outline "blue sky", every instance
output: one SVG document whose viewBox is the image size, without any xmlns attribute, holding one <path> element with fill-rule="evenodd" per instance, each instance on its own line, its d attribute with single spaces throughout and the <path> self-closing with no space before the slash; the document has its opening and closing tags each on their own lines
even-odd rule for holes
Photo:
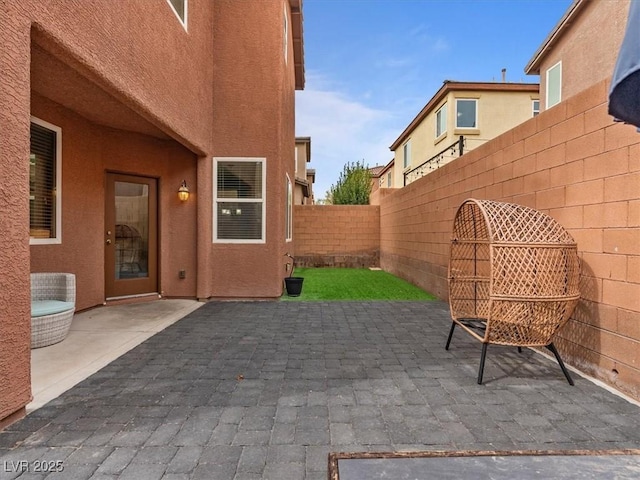
<svg viewBox="0 0 640 480">
<path fill-rule="evenodd" d="M 501 81 L 501 68 L 507 68 L 506 79 L 512 82 L 538 82 L 538 77 L 525 75 L 524 68 L 537 49 L 571 4 L 571 0 L 303 0 L 306 89 L 296 93 L 296 136 L 311 136 L 311 162 L 308 166 L 316 169 L 315 197 L 320 200 L 337 180 L 344 163 L 364 160 L 368 166 L 387 164 L 393 157 L 390 145 L 446 80 L 471 81 Z"/>
</svg>

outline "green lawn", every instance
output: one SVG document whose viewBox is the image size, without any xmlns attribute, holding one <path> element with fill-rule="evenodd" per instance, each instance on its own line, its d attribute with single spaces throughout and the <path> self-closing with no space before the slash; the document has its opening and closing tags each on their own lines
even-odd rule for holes
<svg viewBox="0 0 640 480">
<path fill-rule="evenodd" d="M 299 297 L 290 297 L 285 292 L 281 298 L 287 301 L 346 300 L 435 300 L 434 296 L 407 282 L 384 271 L 354 268 L 295 268 L 294 277 L 304 277 L 302 292 Z"/>
</svg>

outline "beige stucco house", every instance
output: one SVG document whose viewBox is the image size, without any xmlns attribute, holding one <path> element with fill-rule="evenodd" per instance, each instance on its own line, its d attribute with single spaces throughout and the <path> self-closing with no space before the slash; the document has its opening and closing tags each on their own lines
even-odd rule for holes
<svg viewBox="0 0 640 480">
<path fill-rule="evenodd" d="M 575 0 L 533 55 L 525 68 L 525 73 L 540 76 L 540 103 L 541 111 L 550 108 L 582 91 L 590 86 L 611 76 L 625 29 L 630 0 L 600 1 Z"/>
<path fill-rule="evenodd" d="M 531 83 L 483 82 L 463 82 L 447 80 L 393 143 L 390 147 L 394 154 L 394 187 L 399 188 L 408 184 L 449 162 L 460 155 L 477 147 L 536 115 L 539 111 L 539 85 Z"/>
<path fill-rule="evenodd" d="M 309 205 L 314 203 L 313 184 L 315 181 L 315 169 L 307 169 L 307 165 L 311 160 L 311 141 L 310 137 L 296 137 L 295 142 L 295 172 L 294 199 L 293 203 L 296 205 Z"/>
</svg>

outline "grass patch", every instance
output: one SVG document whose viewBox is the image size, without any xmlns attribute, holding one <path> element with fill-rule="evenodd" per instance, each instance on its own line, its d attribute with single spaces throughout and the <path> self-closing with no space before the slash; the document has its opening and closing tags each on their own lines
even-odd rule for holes
<svg viewBox="0 0 640 480">
<path fill-rule="evenodd" d="M 372 270 L 361 268 L 295 268 L 294 276 L 304 278 L 302 292 L 299 297 L 289 297 L 285 292 L 281 298 L 286 301 L 347 300 L 433 300 L 437 297 L 393 275 L 381 270 Z"/>
</svg>

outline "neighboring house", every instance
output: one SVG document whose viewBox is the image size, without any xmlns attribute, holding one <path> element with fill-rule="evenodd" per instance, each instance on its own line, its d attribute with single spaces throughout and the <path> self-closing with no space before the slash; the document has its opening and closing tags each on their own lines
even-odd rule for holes
<svg viewBox="0 0 640 480">
<path fill-rule="evenodd" d="M 408 184 L 449 162 L 460 155 L 481 145 L 539 113 L 539 85 L 530 83 L 490 82 L 463 82 L 447 80 L 390 147 L 394 154 L 394 186 L 398 188 Z"/>
<path fill-rule="evenodd" d="M 535 53 L 524 69 L 526 73 L 540 76 L 541 110 L 545 110 L 578 93 L 592 85 L 611 76 L 625 29 L 630 0 L 603 1 L 599 0 L 575 0 Z"/>
<path fill-rule="evenodd" d="M 313 190 L 313 184 L 315 180 L 315 170 L 311 169 L 307 169 L 307 165 L 311 160 L 311 141 L 310 137 L 296 137 L 295 142 L 295 175 L 294 198 L 294 204 L 299 205 L 309 205 L 314 203 Z"/>
<path fill-rule="evenodd" d="M 72 272 L 77 276 L 77 310 L 82 310 L 114 301 L 161 297 L 212 298 L 278 298 L 282 292 L 285 252 L 290 251 L 291 223 L 281 212 L 292 212 L 291 180 L 294 176 L 294 92 L 304 87 L 302 0 L 157 0 L 152 2 L 100 0 L 85 2 L 23 0 L 3 2 L 0 11 L 0 72 L 0 261 L 4 267 L 0 280 L 0 426 L 21 415 L 30 399 L 30 271 Z"/>
<path fill-rule="evenodd" d="M 378 205 L 380 202 L 381 189 L 390 188 L 394 188 L 393 176 L 394 172 L 394 160 L 392 159 L 388 164 L 381 166 L 376 166 L 369 169 L 371 173 L 372 183 L 372 187 L 369 204 Z"/>
<path fill-rule="evenodd" d="M 315 182 L 315 176 L 316 174 L 315 169 L 310 169 L 308 168 L 306 172 L 307 183 L 309 188 L 309 196 L 305 204 L 307 204 L 311 205 L 315 204 L 315 198 L 313 190 L 313 185 Z"/>
</svg>

